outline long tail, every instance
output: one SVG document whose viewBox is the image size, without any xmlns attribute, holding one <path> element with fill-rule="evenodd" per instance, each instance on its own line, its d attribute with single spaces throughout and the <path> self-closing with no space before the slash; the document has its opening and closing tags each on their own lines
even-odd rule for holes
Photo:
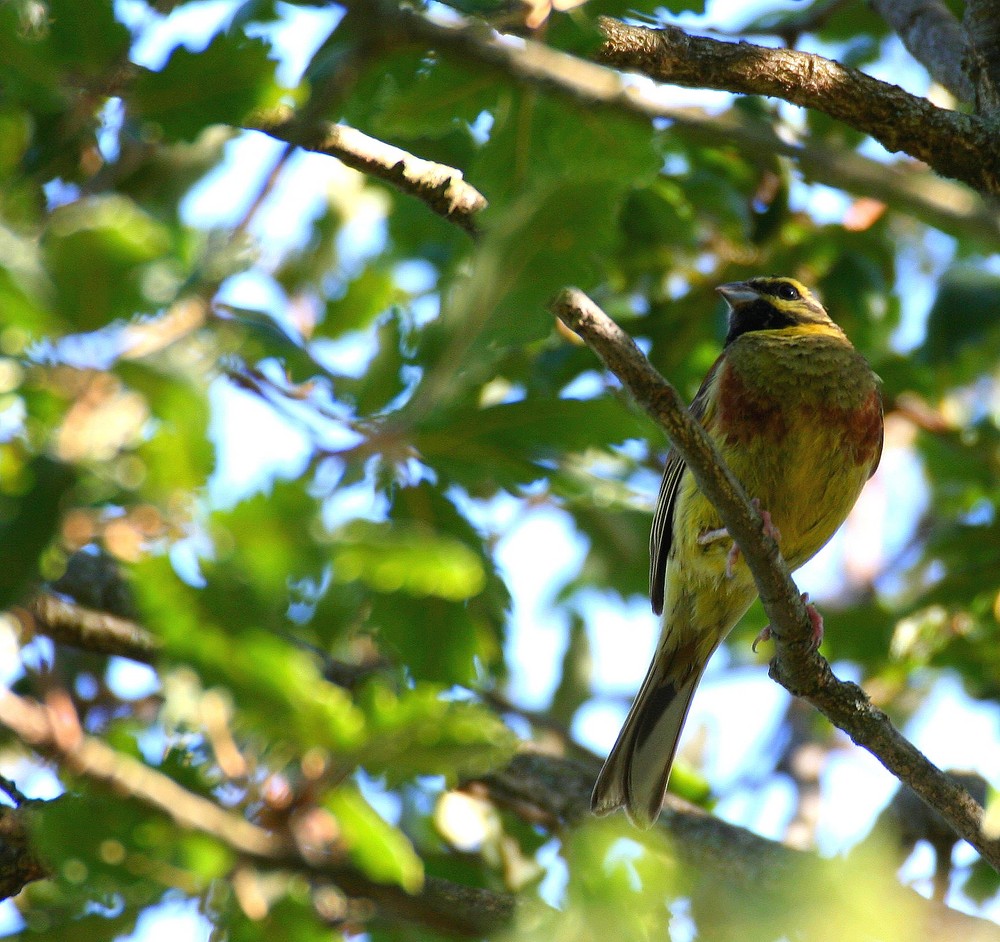
<svg viewBox="0 0 1000 942">
<path fill-rule="evenodd" d="M 697 652 L 694 645 L 685 645 L 679 649 L 658 651 L 631 708 L 616 742 L 607 759 L 597 780 L 592 797 L 592 811 L 602 817 L 622 806 L 633 823 L 642 828 L 650 828 L 659 815 L 678 742 L 693 696 L 711 652 Z"/>
</svg>

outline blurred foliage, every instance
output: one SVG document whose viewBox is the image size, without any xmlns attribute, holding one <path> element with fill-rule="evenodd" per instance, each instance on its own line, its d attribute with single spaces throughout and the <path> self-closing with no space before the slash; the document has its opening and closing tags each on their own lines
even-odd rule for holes
<svg viewBox="0 0 1000 942">
<path fill-rule="evenodd" d="M 26 695 L 66 690 L 85 730 L 196 794 L 268 827 L 308 826 L 309 839 L 370 880 L 417 892 L 429 876 L 521 895 L 517 919 L 498 939 L 664 938 L 779 938 L 789 912 L 820 939 L 830 918 L 790 894 L 782 905 L 721 898 L 680 867 L 662 834 L 640 835 L 617 819 L 552 834 L 538 820 L 482 803 L 454 818 L 454 786 L 505 764 L 523 738 L 562 743 L 588 707 L 610 696 L 594 679 L 595 598 L 628 605 L 645 597 L 650 509 L 667 442 L 582 347 L 555 327 L 545 302 L 567 283 L 593 293 L 687 397 L 717 356 L 726 325 L 715 285 L 763 273 L 789 273 L 811 284 L 883 378 L 890 419 L 885 462 L 914 461 L 927 495 L 902 493 L 881 476 L 844 536 L 837 595 L 825 601 L 829 656 L 851 661 L 888 712 L 904 723 L 948 674 L 976 698 L 1000 697 L 1000 368 L 1000 277 L 992 247 L 928 230 L 891 204 L 873 209 L 845 192 L 805 184 L 791 162 L 569 101 L 432 49 L 366 43 L 366 25 L 312 0 L 232 2 L 221 24 L 198 3 L 10 0 L 0 5 L 0 527 L 5 556 L 1 606 L 12 611 L 42 583 L 138 617 L 164 644 L 154 679 L 143 693 L 123 687 L 105 657 L 29 643 L 14 683 Z M 160 904 L 192 903 L 219 940 L 434 939 L 434 930 L 382 920 L 332 885 L 244 863 L 218 839 L 181 829 L 164 813 L 60 771 L 59 797 L 36 816 L 35 845 L 53 873 L 18 898 L 26 939 L 124 938 Z M 476 241 L 413 198 L 315 155 L 305 161 L 239 126 L 276 104 L 312 107 L 423 157 L 456 166 L 488 199 Z M 579 540 L 581 565 L 567 572 L 573 546 L 539 546 L 533 564 L 550 577 L 545 600 L 564 616 L 565 644 L 552 669 L 547 724 L 502 699 L 524 653 L 512 649 L 512 591 L 501 558 L 505 537 L 540 510 L 557 516 Z M 867 3 L 809 0 L 726 26 L 822 49 L 859 68 L 881 61 L 889 33 Z M 567 11 L 495 0 L 466 0 L 450 6 L 514 31 L 530 31 L 559 49 L 586 54 L 597 43 L 596 16 L 704 16 L 706 4 L 593 1 Z M 796 130 L 818 148 L 853 152 L 862 135 L 812 112 Z M 774 128 L 790 119 L 774 103 L 744 98 L 723 106 Z M 693 765 L 679 769 L 673 785 L 709 808 L 719 797 Z M 733 665 L 745 666 L 763 614 L 756 608 L 728 645 Z M 6 775 L 40 767 L 6 732 L 0 750 Z M 992 901 L 997 882 L 978 868 L 962 876 L 969 899 Z M 829 894 L 864 910 L 875 905 L 863 879 Z M 887 853 L 868 864 L 883 874 L 898 863 Z"/>
</svg>

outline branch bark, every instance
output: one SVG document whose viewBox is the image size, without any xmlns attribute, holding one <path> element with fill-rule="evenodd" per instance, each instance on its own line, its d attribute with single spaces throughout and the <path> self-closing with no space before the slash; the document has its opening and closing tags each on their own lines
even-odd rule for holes
<svg viewBox="0 0 1000 942">
<path fill-rule="evenodd" d="M 135 621 L 85 607 L 50 593 L 42 592 L 33 597 L 24 607 L 14 609 L 13 613 L 23 627 L 22 632 L 27 634 L 42 633 L 56 642 L 103 654 L 116 655 L 147 664 L 153 664 L 160 648 L 158 639 Z"/>
<path fill-rule="evenodd" d="M 485 197 L 474 187 L 465 181 L 460 170 L 418 157 L 404 150 L 369 136 L 350 126 L 320 121 L 303 123 L 292 109 L 283 108 L 255 115 L 245 126 L 313 152 L 333 156 L 348 166 L 387 182 L 399 190 L 421 199 L 437 214 L 454 223 L 473 236 L 479 233 L 474 217 L 488 205 Z"/>
<path fill-rule="evenodd" d="M 801 597 L 773 539 L 764 533 L 761 518 L 750 504 L 741 485 L 724 464 L 704 429 L 688 412 L 679 394 L 651 365 L 631 338 L 580 290 L 565 289 L 552 303 L 553 311 L 565 325 L 582 337 L 651 417 L 663 427 L 744 555 L 771 623 L 777 650 L 770 666 L 770 676 L 790 692 L 809 701 L 857 743 L 871 752 L 893 775 L 910 786 L 924 801 L 937 810 L 996 870 L 1000 871 L 1000 840 L 986 837 L 981 828 L 983 810 L 965 791 L 906 740 L 858 685 L 838 680 L 823 657 L 811 648 L 811 626 Z"/>
<path fill-rule="evenodd" d="M 963 21 L 968 43 L 967 67 L 975 90 L 975 103 L 977 111 L 984 116 L 995 120 L 1000 109 L 1000 18 L 995 0 L 968 0 Z"/>
<path fill-rule="evenodd" d="M 607 40 L 599 53 L 600 61 L 671 84 L 774 97 L 825 113 L 871 136 L 891 152 L 903 151 L 927 163 L 939 173 L 960 180 L 985 193 L 1000 194 L 1000 145 L 988 124 L 973 116 L 940 108 L 899 88 L 820 56 L 787 49 L 773 49 L 744 42 L 732 43 L 688 34 L 674 26 L 657 29 L 626 24 L 603 16 L 599 22 Z"/>
</svg>

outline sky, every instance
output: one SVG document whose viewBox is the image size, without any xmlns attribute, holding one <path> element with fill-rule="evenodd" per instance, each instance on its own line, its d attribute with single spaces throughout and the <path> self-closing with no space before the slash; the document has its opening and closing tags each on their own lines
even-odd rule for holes
<svg viewBox="0 0 1000 942">
<path fill-rule="evenodd" d="M 560 510 L 546 506 L 527 513 L 510 497 L 468 508 L 476 523 L 502 535 L 496 557 L 514 597 L 508 652 L 511 669 L 510 699 L 530 709 L 546 706 L 553 691 L 567 633 L 566 615 L 553 604 L 556 588 L 578 567 L 587 547 Z M 704 740 L 707 778 L 726 798 L 715 810 L 721 817 L 780 840 L 795 799 L 790 785 L 774 779 L 731 788 L 766 750 L 781 720 L 789 696 L 767 678 L 764 657 L 732 671 L 724 650 L 714 657 L 692 707 L 683 742 Z M 596 699 L 580 710 L 572 731 L 580 742 L 601 753 L 611 747 L 655 644 L 659 624 L 645 602 L 626 603 L 593 592 L 585 612 L 594 653 Z M 304 466 L 309 447 L 302 434 L 253 398 L 220 381 L 212 391 L 212 435 L 218 458 L 209 498 L 221 506 L 254 492 L 274 476 L 296 476 Z M 852 521 L 796 578 L 821 606 L 841 587 L 846 564 L 857 562 L 875 537 L 887 556 L 904 544 L 927 492 L 918 463 L 906 446 L 890 443 Z M 1000 782 L 1000 755 L 981 751 L 978 743 L 997 741 L 998 709 L 967 699 L 958 681 L 945 678 L 904 730 L 941 767 L 973 768 Z M 339 193 L 358 192 L 361 177 L 327 157 L 309 154 L 294 157 L 251 225 L 273 259 L 304 238 L 305 223 Z M 822 854 L 840 854 L 864 835 L 897 783 L 869 754 L 848 744 L 831 758 L 823 774 L 824 806 L 816 841 Z M 193 189 L 182 206 L 186 222 L 200 227 L 225 226 L 240 218 L 284 146 L 259 134 L 245 132 L 228 145 L 226 162 Z M 126 24 L 147 26 L 132 58 L 157 69 L 178 42 L 199 49 L 236 8 L 229 0 L 187 4 L 165 20 L 147 21 L 142 3 L 120 0 L 116 7 Z M 328 9 L 285 8 L 286 23 L 274 33 L 282 57 L 281 78 L 293 82 L 337 16 Z M 131 938 L 133 942 L 169 942 L 207 939 L 208 928 L 191 903 L 176 901 L 150 911 Z M 896 339 L 903 350 L 918 342 L 930 303 L 935 272 L 920 271 L 921 260 L 902 258 L 899 276 L 907 282 L 907 310 Z M 358 213 L 340 247 L 347 265 L 376 248 L 384 230 L 378 199 Z M 273 313 L 283 307 L 268 279 L 257 273 L 232 279 L 223 288 L 226 301 Z M 845 209 L 844 196 L 828 188 L 797 185 L 792 199 L 821 218 L 840 219 Z M 875 73 L 920 93 L 926 91 L 926 78 L 895 43 Z M 340 370 L 363 365 L 369 341 L 359 336 L 327 351 Z M 715 23 L 737 25 L 750 19 L 755 5 L 735 0 L 708 4 Z M 120 688 L 134 692 L 156 682 L 150 670 L 121 662 L 113 669 Z M 362 491 L 355 489 L 330 510 L 334 515 L 377 514 Z M 916 854 L 904 873 L 926 892 L 930 853 Z M 951 258 L 950 239 L 934 236 L 930 251 L 940 268 Z M 20 922 L 10 903 L 0 905 L 0 935 L 14 931 Z M 672 91 L 673 104 L 711 103 L 711 96 Z M 551 867 L 550 893 L 559 891 L 557 854 L 550 848 L 544 853 Z M 42 795 L 56 783 L 40 775 L 24 790 Z M 873 520 L 894 521 L 889 530 L 872 533 Z M 834 664 L 838 675 L 852 679 L 851 665 Z M 677 22 L 701 28 L 701 18 L 682 16 Z"/>
</svg>

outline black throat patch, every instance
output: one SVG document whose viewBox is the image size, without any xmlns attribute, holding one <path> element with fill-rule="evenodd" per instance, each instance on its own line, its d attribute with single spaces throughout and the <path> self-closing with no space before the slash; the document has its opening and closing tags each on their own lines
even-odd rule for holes
<svg viewBox="0 0 1000 942">
<path fill-rule="evenodd" d="M 765 298 L 759 298 L 734 310 L 730 313 L 729 328 L 725 341 L 726 347 L 741 335 L 754 331 L 779 329 L 794 326 L 800 322 L 795 316 L 778 308 Z"/>
</svg>

